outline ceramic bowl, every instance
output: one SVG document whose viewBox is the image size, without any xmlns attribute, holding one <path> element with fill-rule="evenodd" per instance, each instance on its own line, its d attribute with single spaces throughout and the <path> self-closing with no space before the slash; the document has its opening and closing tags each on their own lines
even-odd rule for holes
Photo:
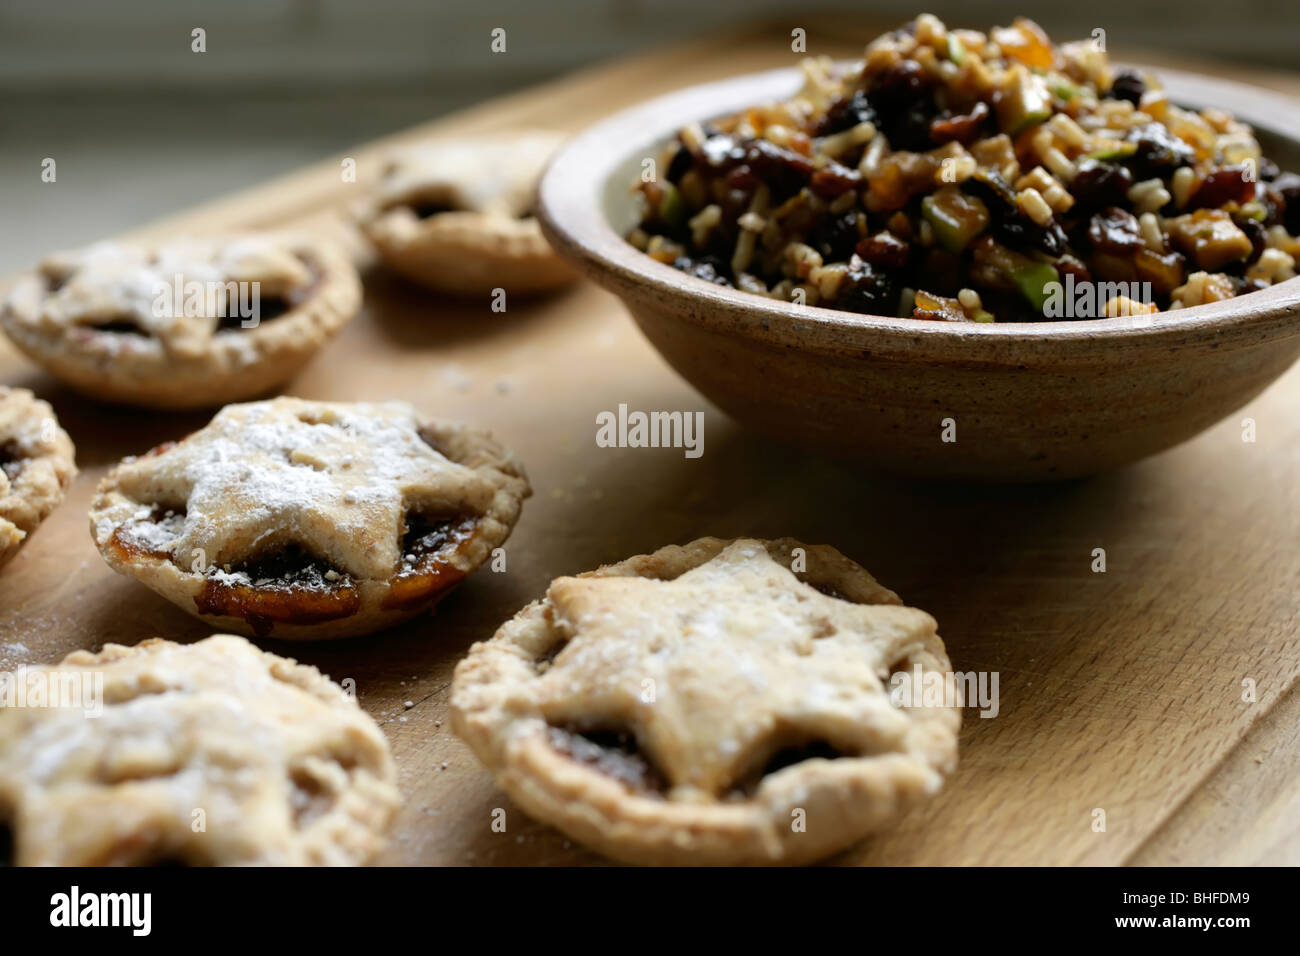
<svg viewBox="0 0 1300 956">
<path fill-rule="evenodd" d="M 1115 468 L 1181 443 L 1241 407 L 1282 374 L 1300 354 L 1300 277 L 1240 298 L 1149 316 L 1007 324 L 952 323 L 863 315 L 776 301 L 708 283 L 653 260 L 623 240 L 639 218 L 631 183 L 684 123 L 724 116 L 751 104 L 792 95 L 801 85 L 797 69 L 757 73 L 683 90 L 622 111 L 577 135 L 554 158 L 539 186 L 539 217 L 550 242 L 593 280 L 618 295 L 652 344 L 706 397 L 745 425 L 805 449 L 860 461 L 879 471 L 940 478 L 1022 481 L 1068 478 Z M 1300 169 L 1300 104 L 1278 94 L 1208 77 L 1157 69 L 1173 100 L 1186 106 L 1223 108 L 1255 126 L 1264 150 L 1284 168 Z"/>
</svg>

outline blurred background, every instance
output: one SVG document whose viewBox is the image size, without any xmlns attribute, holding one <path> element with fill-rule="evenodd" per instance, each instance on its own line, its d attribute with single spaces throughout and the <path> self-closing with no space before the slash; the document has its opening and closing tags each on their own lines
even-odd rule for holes
<svg viewBox="0 0 1300 956">
<path fill-rule="evenodd" d="M 1147 62 L 1204 64 L 1207 58 L 1250 71 L 1252 81 L 1287 88 L 1300 44 L 1300 5 L 1291 0 L 1096 0 L 1074 5 L 1025 0 L 1016 4 L 955 0 L 826 0 L 812 4 L 780 0 L 491 0 L 427 3 L 374 0 L 0 0 L 0 216 L 0 274 L 28 265 L 49 249 L 88 242 L 262 180 L 387 132 L 607 59 L 674 42 L 717 37 L 717 42 L 763 23 L 805 27 L 814 54 L 819 36 L 872 36 L 927 9 L 951 24 L 986 29 L 1023 13 L 1039 21 L 1057 41 L 1082 37 L 1101 26 L 1115 55 L 1139 51 Z M 58 159 L 57 194 L 40 181 L 40 163 L 47 155 Z M 491 30 L 506 29 L 506 53 L 490 52 Z M 191 51 L 193 29 L 206 33 L 206 53 Z"/>
</svg>

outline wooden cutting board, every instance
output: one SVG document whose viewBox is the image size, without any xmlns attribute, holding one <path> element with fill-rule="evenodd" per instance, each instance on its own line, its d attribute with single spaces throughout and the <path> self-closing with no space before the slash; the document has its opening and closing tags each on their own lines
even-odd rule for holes
<svg viewBox="0 0 1300 956">
<path fill-rule="evenodd" d="M 551 578 L 703 535 L 791 536 L 836 545 L 938 621 L 956 669 L 999 672 L 1001 713 L 989 720 L 966 711 L 960 767 L 940 798 L 841 858 L 850 864 L 1300 863 L 1300 696 L 1290 691 L 1300 668 L 1300 367 L 1246 407 L 1190 443 L 1117 473 L 1063 485 L 1003 488 L 925 485 L 877 479 L 767 443 L 738 428 L 678 378 L 646 343 L 614 298 L 585 283 L 562 296 L 491 312 L 488 302 L 447 302 L 372 270 L 366 275 L 365 310 L 288 389 L 320 400 L 407 399 L 428 414 L 487 424 L 525 459 L 536 491 L 510 541 L 506 573 L 478 572 L 431 617 L 376 637 L 324 645 L 266 645 L 357 683 L 361 704 L 381 723 L 397 755 L 404 803 L 384 862 L 398 864 L 578 864 L 600 860 L 512 806 L 449 727 L 447 701 L 452 669 L 468 647 L 542 592 Z M 72 394 L 0 343 L 0 382 L 32 388 L 51 401 L 77 445 L 81 474 L 65 502 L 0 577 L 0 668 L 57 660 L 71 650 L 159 635 L 185 641 L 206 635 L 205 627 L 140 585 L 109 572 L 91 545 L 85 515 L 94 485 L 114 461 L 202 426 L 207 415 L 164 415 L 101 407 Z M 792 62 L 788 26 L 676 47 L 578 74 L 355 150 L 360 182 L 341 182 L 340 157 L 136 232 L 140 237 L 184 230 L 293 226 L 336 230 L 389 147 L 431 136 L 526 125 L 570 130 L 650 95 L 704 80 Z M 622 403 L 634 409 L 705 411 L 705 454 L 690 461 L 678 449 L 598 449 L 595 416 Z M 852 56 L 872 29 L 828 24 L 809 30 L 809 51 Z M 1235 71 L 1233 75 L 1300 92 L 1300 78 Z M 506 809 L 506 833 L 491 829 L 494 809 Z M 1105 548 L 1106 572 L 1092 571 L 1094 548 Z M 1256 442 L 1241 440 L 1246 417 L 1255 420 Z M 1256 702 L 1243 702 L 1245 679 L 1255 682 Z"/>
</svg>

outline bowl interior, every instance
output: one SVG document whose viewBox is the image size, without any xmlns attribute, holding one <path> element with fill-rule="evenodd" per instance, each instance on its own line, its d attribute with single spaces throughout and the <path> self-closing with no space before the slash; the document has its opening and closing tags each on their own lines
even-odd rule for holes
<svg viewBox="0 0 1300 956">
<path fill-rule="evenodd" d="M 729 105 L 719 105 L 709 114 L 680 119 L 671 130 L 646 130 L 647 135 L 633 144 L 630 151 L 609 173 L 604 180 L 602 205 L 611 228 L 622 236 L 639 223 L 640 213 L 636 195 L 627 188 L 641 175 L 645 158 L 653 158 L 656 162 L 679 128 L 691 119 L 703 122 L 723 117 L 756 102 L 752 95 L 763 89 L 769 99 L 782 99 L 795 95 L 802 85 L 799 71 L 786 69 L 758 75 L 752 85 L 746 84 L 744 97 Z M 1270 108 L 1276 95 L 1266 93 L 1262 102 L 1255 94 L 1262 92 L 1223 81 L 1203 82 L 1204 78 L 1176 71 L 1152 70 L 1170 89 L 1179 106 L 1188 109 L 1216 106 L 1227 109 L 1254 127 L 1265 156 L 1275 160 L 1283 171 L 1300 172 L 1300 129 L 1292 128 L 1289 133 L 1284 124 L 1285 114 Z M 1223 102 L 1223 91 L 1220 87 L 1243 91 L 1243 96 L 1232 96 L 1230 105 Z M 717 89 L 721 99 L 727 87 L 735 80 L 710 85 Z M 676 100 L 680 94 L 670 94 L 666 99 Z M 1192 99 L 1199 92 L 1204 99 Z"/>
<path fill-rule="evenodd" d="M 1275 334 L 1300 333 L 1292 314 L 1300 304 L 1300 277 L 1240 298 L 1149 316 L 994 324 L 928 322 L 799 306 L 716 286 L 648 258 L 622 238 L 639 222 L 640 210 L 632 185 L 641 176 L 647 159 L 658 163 L 665 146 L 685 123 L 721 117 L 756 103 L 792 96 L 801 86 L 802 73 L 790 68 L 742 76 L 674 92 L 621 112 L 580 134 L 561 151 L 542 180 L 540 206 L 544 227 L 561 248 L 579 260 L 594 278 L 617 291 L 649 282 L 660 296 L 679 301 L 687 294 L 698 306 L 698 320 L 709 321 L 709 304 L 734 308 L 738 301 L 764 322 L 802 333 L 803 344 L 859 348 L 865 332 L 879 345 L 882 332 L 931 339 L 1082 339 L 1104 330 L 1171 333 L 1164 338 L 1182 341 L 1205 331 L 1207 325 L 1246 321 L 1272 322 Z M 1280 94 L 1226 81 L 1169 70 L 1153 70 L 1176 103 L 1195 108 L 1210 106 L 1224 109 L 1255 127 L 1264 153 L 1286 170 L 1300 171 L 1300 104 Z"/>
</svg>

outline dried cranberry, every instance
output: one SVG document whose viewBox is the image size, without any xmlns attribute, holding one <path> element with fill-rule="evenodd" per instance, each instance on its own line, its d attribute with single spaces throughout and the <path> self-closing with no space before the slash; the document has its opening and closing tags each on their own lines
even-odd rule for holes
<svg viewBox="0 0 1300 956">
<path fill-rule="evenodd" d="M 886 231 L 863 239 L 856 245 L 856 252 L 864 261 L 876 268 L 896 270 L 901 269 L 906 265 L 910 245 Z"/>
<path fill-rule="evenodd" d="M 729 273 L 729 267 L 718 258 L 709 256 L 694 258 L 683 256 L 678 258 L 673 262 L 674 267 L 682 271 L 717 285 L 729 287 L 733 286 Z"/>
<path fill-rule="evenodd" d="M 1131 255 L 1145 245 L 1138 221 L 1130 212 L 1116 207 L 1109 207 L 1102 213 L 1096 214 L 1091 218 L 1088 231 L 1088 237 L 1095 250 L 1119 256 Z"/>
<path fill-rule="evenodd" d="M 930 141 L 935 145 L 941 145 L 954 141 L 964 144 L 968 144 L 979 138 L 981 131 L 991 112 L 987 104 L 978 100 L 969 113 L 954 115 L 945 114 L 934 119 L 930 124 L 929 135 Z"/>
<path fill-rule="evenodd" d="M 864 90 L 855 90 L 850 97 L 838 99 L 828 110 L 827 114 L 817 128 L 817 135 L 824 136 L 850 129 L 864 122 L 879 123 L 879 114 Z"/>
<path fill-rule="evenodd" d="M 1256 182 L 1246 178 L 1246 168 L 1242 166 L 1230 166 L 1217 169 L 1207 175 L 1200 186 L 1189 198 L 1188 209 L 1193 210 L 1203 208 L 1219 208 L 1231 201 L 1242 205 L 1254 198 L 1256 190 Z"/>
<path fill-rule="evenodd" d="M 1133 176 L 1125 166 L 1089 159 L 1079 161 L 1076 175 L 1070 186 L 1070 191 L 1079 206 L 1083 208 L 1099 208 L 1125 202 L 1127 192 L 1133 184 Z"/>
<path fill-rule="evenodd" d="M 1108 96 L 1114 99 L 1127 100 L 1135 106 L 1139 105 L 1143 94 L 1146 90 L 1146 84 L 1140 75 L 1132 70 L 1125 69 L 1118 72 L 1114 79 Z"/>
</svg>

